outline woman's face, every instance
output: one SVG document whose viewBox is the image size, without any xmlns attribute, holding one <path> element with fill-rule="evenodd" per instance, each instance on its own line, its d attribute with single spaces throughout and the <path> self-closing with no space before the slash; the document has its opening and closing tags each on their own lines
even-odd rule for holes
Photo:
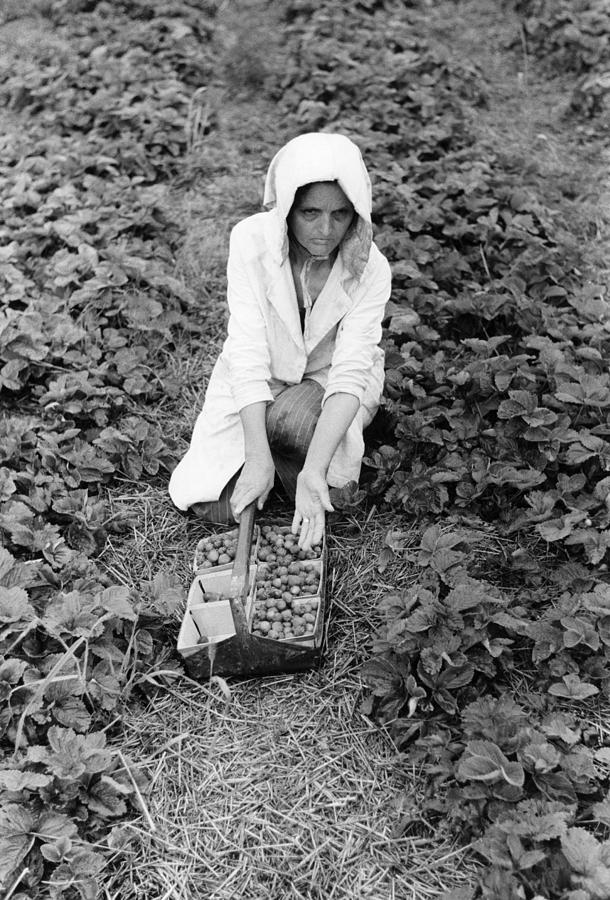
<svg viewBox="0 0 610 900">
<path fill-rule="evenodd" d="M 315 256 L 328 256 L 339 246 L 351 224 L 354 214 L 354 207 L 336 182 L 317 182 L 310 185 L 298 195 L 291 209 L 287 220 L 289 228 L 296 240 L 310 253 Z"/>
</svg>

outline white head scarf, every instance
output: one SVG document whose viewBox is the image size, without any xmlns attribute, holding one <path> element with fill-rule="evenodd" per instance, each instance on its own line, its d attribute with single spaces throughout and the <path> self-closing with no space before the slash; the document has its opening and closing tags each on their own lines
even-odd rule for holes
<svg viewBox="0 0 610 900">
<path fill-rule="evenodd" d="M 346 135 L 312 132 L 295 137 L 279 150 L 270 163 L 266 178 L 263 202 L 265 207 L 275 212 L 280 256 L 284 260 L 288 252 L 288 237 L 286 220 L 292 206 L 297 188 L 315 182 L 336 181 L 353 205 L 357 216 L 342 242 L 340 252 L 345 265 L 352 275 L 359 279 L 368 260 L 372 241 L 371 209 L 372 204 L 370 179 L 358 147 Z"/>
</svg>

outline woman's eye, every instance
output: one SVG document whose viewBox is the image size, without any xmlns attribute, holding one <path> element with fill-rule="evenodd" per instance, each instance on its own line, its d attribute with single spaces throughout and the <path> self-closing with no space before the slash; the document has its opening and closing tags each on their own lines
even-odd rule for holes
<svg viewBox="0 0 610 900">
<path fill-rule="evenodd" d="M 316 218 L 317 212 L 316 210 L 308 209 L 303 209 L 305 210 L 301 210 L 301 215 L 305 218 L 309 220 L 312 220 Z"/>
</svg>

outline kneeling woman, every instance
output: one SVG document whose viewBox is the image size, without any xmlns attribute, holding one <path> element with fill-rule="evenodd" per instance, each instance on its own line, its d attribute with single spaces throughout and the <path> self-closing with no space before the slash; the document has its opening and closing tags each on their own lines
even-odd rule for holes
<svg viewBox="0 0 610 900">
<path fill-rule="evenodd" d="M 390 294 L 390 267 L 372 240 L 370 181 L 358 147 L 342 134 L 310 133 L 294 138 L 275 155 L 266 177 L 263 212 L 240 221 L 232 230 L 228 263 L 228 335 L 211 376 L 202 410 L 196 422 L 189 450 L 172 474 L 169 492 L 178 509 L 191 509 L 211 522 L 225 523 L 238 518 L 245 507 L 255 501 L 261 510 L 278 475 L 295 504 L 293 532 L 300 532 L 299 544 L 306 549 L 321 538 L 326 511 L 332 511 L 328 486 L 340 487 L 359 477 L 364 447 L 362 432 L 378 408 L 383 386 L 383 354 L 379 346 L 384 308 Z"/>
</svg>

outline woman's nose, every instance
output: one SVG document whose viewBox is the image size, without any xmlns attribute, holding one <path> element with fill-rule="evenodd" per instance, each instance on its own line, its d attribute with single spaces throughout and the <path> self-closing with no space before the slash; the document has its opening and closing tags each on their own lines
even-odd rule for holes
<svg viewBox="0 0 610 900">
<path fill-rule="evenodd" d="M 321 228 L 322 236 L 326 237 L 331 234 L 332 224 L 330 215 L 323 215 L 321 222 Z"/>
</svg>

